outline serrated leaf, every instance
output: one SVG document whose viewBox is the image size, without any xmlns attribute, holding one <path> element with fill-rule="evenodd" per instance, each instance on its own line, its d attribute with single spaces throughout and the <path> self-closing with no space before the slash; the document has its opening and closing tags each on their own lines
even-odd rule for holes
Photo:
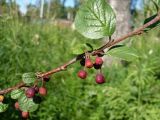
<svg viewBox="0 0 160 120">
<path fill-rule="evenodd" d="M 131 61 L 136 60 L 139 56 L 137 51 L 136 50 L 136 49 L 130 47 L 124 46 L 125 47 L 120 47 L 112 49 L 111 50 L 107 52 L 107 56 L 108 55 L 120 58 L 127 61 Z"/>
<path fill-rule="evenodd" d="M 86 51 L 90 51 L 94 49 L 87 44 L 78 44 L 72 49 L 72 53 L 76 55 L 84 53 Z"/>
<path fill-rule="evenodd" d="M 35 73 L 30 73 L 32 72 L 28 73 L 24 73 L 22 76 L 22 79 L 24 83 L 34 83 L 35 79 L 36 81 L 36 77 Z"/>
<path fill-rule="evenodd" d="M 13 90 L 11 93 L 11 98 L 13 99 L 17 99 L 23 94 L 23 90 L 19 89 L 15 89 L 17 90 Z"/>
<path fill-rule="evenodd" d="M 38 108 L 39 104 L 34 103 L 32 98 L 27 98 L 24 93 L 18 100 L 19 106 L 22 111 L 26 111 L 31 112 L 36 111 Z"/>
<path fill-rule="evenodd" d="M 0 113 L 3 112 L 5 112 L 7 110 L 8 106 L 8 104 L 6 104 L 0 103 Z"/>
<path fill-rule="evenodd" d="M 115 14 L 113 10 L 110 6 L 106 1 L 107 0 L 87 0 L 86 3 L 83 4 L 79 10 L 76 15 L 75 22 L 75 26 L 77 30 L 78 31 L 84 36 L 91 39 L 97 39 L 102 38 L 106 36 L 111 36 L 115 30 L 116 23 L 116 19 Z"/>
</svg>

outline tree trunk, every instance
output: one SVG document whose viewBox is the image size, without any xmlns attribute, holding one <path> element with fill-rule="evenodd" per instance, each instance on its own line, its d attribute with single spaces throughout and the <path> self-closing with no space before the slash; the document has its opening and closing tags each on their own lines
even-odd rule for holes
<svg viewBox="0 0 160 120">
<path fill-rule="evenodd" d="M 116 29 L 115 33 L 113 37 L 117 37 L 116 38 L 124 34 L 125 34 L 131 30 L 130 23 L 130 17 L 131 19 L 130 12 L 130 8 L 129 10 L 130 4 L 130 0 L 109 0 L 110 5 L 111 5 L 114 10 L 116 14 L 116 21 L 117 19 L 116 25 Z"/>
<path fill-rule="evenodd" d="M 112 35 L 112 39 L 117 38 L 129 32 L 130 30 L 131 32 L 130 21 L 131 16 L 130 11 L 130 0 L 107 0 L 111 6 L 114 10 L 116 14 L 116 30 L 114 34 Z M 113 58 L 113 57 L 106 56 L 106 57 L 103 58 L 107 60 L 104 61 L 106 61 L 106 65 L 109 66 L 113 64 L 111 63 L 119 62 L 121 62 L 114 59 Z M 106 41 L 105 42 L 106 44 Z"/>
</svg>

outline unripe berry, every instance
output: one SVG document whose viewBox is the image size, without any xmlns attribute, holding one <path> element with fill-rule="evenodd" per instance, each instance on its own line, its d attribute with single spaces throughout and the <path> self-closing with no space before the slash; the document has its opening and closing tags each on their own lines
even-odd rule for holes
<svg viewBox="0 0 160 120">
<path fill-rule="evenodd" d="M 85 62 L 85 66 L 88 68 L 92 68 L 93 66 L 93 64 L 91 60 L 92 59 L 86 58 Z"/>
<path fill-rule="evenodd" d="M 96 65 L 102 65 L 103 63 L 103 59 L 100 57 L 96 57 L 95 62 Z"/>
<path fill-rule="evenodd" d="M 101 84 L 105 82 L 105 78 L 104 78 L 103 74 L 100 73 L 96 75 L 96 83 Z"/>
<path fill-rule="evenodd" d="M 21 115 L 23 116 L 21 117 L 27 119 L 29 116 L 29 112 L 26 112 L 22 111 Z"/>
<path fill-rule="evenodd" d="M 34 88 L 29 88 L 25 91 L 27 92 L 25 93 L 28 98 L 30 98 L 34 97 L 35 93 L 36 92 Z"/>
<path fill-rule="evenodd" d="M 47 93 L 47 89 L 44 87 L 40 87 L 39 90 L 39 94 L 43 96 L 45 96 Z"/>
<path fill-rule="evenodd" d="M 78 77 L 82 79 L 85 79 L 87 76 L 87 72 L 84 70 L 80 70 L 78 73 Z"/>
<path fill-rule="evenodd" d="M 43 76 L 43 80 L 46 82 L 49 82 L 50 78 L 49 76 L 45 76 L 44 78 Z"/>
<path fill-rule="evenodd" d="M 18 110 L 19 110 L 19 103 L 17 101 L 14 105 L 15 109 Z"/>
<path fill-rule="evenodd" d="M 3 102 L 4 98 L 4 96 L 2 95 L 0 95 L 0 102 Z"/>
</svg>

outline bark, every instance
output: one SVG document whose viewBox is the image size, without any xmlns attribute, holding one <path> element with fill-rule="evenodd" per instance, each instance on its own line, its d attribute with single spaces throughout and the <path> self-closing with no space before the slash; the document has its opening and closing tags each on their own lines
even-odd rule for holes
<svg viewBox="0 0 160 120">
<path fill-rule="evenodd" d="M 107 0 L 115 12 L 116 14 L 116 29 L 113 35 L 112 34 L 112 39 L 118 38 L 119 37 L 131 31 L 130 21 L 131 17 L 130 11 L 129 7 L 130 9 L 130 0 Z M 104 57 L 107 66 L 111 66 L 114 63 L 120 62 L 118 59 L 118 61 L 112 57 L 107 56 L 105 57 Z"/>
<path fill-rule="evenodd" d="M 131 15 L 130 14 L 130 8 L 129 10 L 130 4 L 130 0 L 109 0 L 109 2 L 111 6 L 114 10 L 116 14 L 116 21 L 117 19 L 116 25 L 117 23 L 116 28 L 116 30 L 114 34 L 114 37 L 117 37 L 127 33 L 130 31 L 131 31 L 130 22 Z"/>
</svg>

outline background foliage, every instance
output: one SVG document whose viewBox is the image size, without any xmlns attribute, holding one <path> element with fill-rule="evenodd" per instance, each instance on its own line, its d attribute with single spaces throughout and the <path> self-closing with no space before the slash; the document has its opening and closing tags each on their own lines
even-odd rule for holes
<svg viewBox="0 0 160 120">
<path fill-rule="evenodd" d="M 112 65 L 103 67 L 103 72 L 107 81 L 104 85 L 97 85 L 95 82 L 96 71 L 92 68 L 89 72 L 89 77 L 85 80 L 81 80 L 77 77 L 77 73 L 81 66 L 77 63 L 64 72 L 58 73 L 52 76 L 52 80 L 47 85 L 48 91 L 48 95 L 44 97 L 39 109 L 35 112 L 31 113 L 30 118 L 32 120 L 109 120 L 159 120 L 160 116 L 160 63 L 160 44 L 159 37 L 160 39 L 159 27 L 148 33 L 138 37 L 130 38 L 132 45 L 139 53 L 141 57 L 132 62 L 126 62 L 122 64 L 116 63 Z M 0 89 L 6 88 L 15 84 L 21 80 L 21 75 L 26 72 L 30 72 L 47 71 L 60 65 L 75 56 L 71 52 L 77 44 L 89 42 L 88 40 L 76 32 L 69 29 L 63 29 L 47 23 L 43 24 L 39 24 L 27 23 L 17 18 L 6 16 L 0 17 Z M 10 94 L 5 96 L 5 103 L 9 103 L 10 105 L 9 109 L 5 112 L 0 114 L 0 120 L 19 120 L 19 112 L 14 109 L 14 100 L 10 99 Z M 97 46 L 101 44 L 99 42 L 90 40 L 90 43 Z"/>
</svg>

